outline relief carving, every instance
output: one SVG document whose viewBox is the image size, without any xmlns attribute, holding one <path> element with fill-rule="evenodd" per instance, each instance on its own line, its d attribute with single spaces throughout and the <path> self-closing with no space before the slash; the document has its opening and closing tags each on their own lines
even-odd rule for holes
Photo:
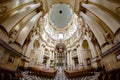
<svg viewBox="0 0 120 80">
<path fill-rule="evenodd" d="M 13 30 L 13 31 L 10 36 L 10 40 L 9 43 L 13 43 L 14 42 L 14 38 L 15 38 L 18 31 L 17 30 Z"/>
<path fill-rule="evenodd" d="M 117 7 L 116 10 L 117 13 L 120 17 L 120 7 Z"/>
<path fill-rule="evenodd" d="M 105 35 L 108 42 L 108 43 L 113 44 L 114 43 L 112 38 L 109 32 L 105 32 L 107 33 Z"/>
<path fill-rule="evenodd" d="M 0 4 L 0 14 L 5 14 L 3 13 L 7 12 L 7 6 L 3 6 L 3 4 Z"/>
</svg>

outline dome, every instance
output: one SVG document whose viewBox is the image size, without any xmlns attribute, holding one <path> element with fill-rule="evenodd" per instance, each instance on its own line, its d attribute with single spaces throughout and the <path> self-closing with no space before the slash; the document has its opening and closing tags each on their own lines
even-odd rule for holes
<svg viewBox="0 0 120 80">
<path fill-rule="evenodd" d="M 58 28 L 63 28 L 68 25 L 68 24 L 70 21 L 72 17 L 72 10 L 69 5 L 65 4 L 54 4 L 52 8 L 50 10 L 50 19 L 54 26 L 56 26 Z"/>
</svg>

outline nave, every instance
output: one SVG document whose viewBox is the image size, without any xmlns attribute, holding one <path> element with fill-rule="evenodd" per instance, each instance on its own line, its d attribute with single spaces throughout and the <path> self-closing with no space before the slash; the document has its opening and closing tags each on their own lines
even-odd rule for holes
<svg viewBox="0 0 120 80">
<path fill-rule="evenodd" d="M 57 71 L 56 75 L 55 75 L 54 79 L 53 78 L 49 79 L 51 78 L 48 78 L 48 76 L 43 77 L 43 76 L 32 75 L 28 72 L 30 71 L 24 71 L 22 72 L 23 78 L 22 79 L 24 80 L 98 80 L 98 76 L 101 74 L 98 72 L 94 72 L 94 75 L 90 76 L 92 75 L 77 77 L 79 76 L 74 76 L 76 77 L 69 79 L 71 78 L 68 79 L 65 74 L 64 71 Z"/>
<path fill-rule="evenodd" d="M 120 0 L 0 0 L 0 80 L 17 80 L 21 79 L 28 80 L 120 80 Z"/>
<path fill-rule="evenodd" d="M 68 80 L 68 78 L 65 77 L 64 79 L 64 74 L 59 74 L 54 78 L 56 79 L 51 79 L 45 78 L 47 79 L 38 77 L 34 76 L 27 75 L 29 74 L 26 72 L 21 73 L 24 75 L 23 78 L 23 80 Z M 76 79 L 71 79 L 73 80 L 97 80 L 97 78 L 99 74 L 100 73 L 96 73 L 96 75 L 92 76 L 80 77 L 82 78 Z M 59 75 L 60 75 L 60 76 L 59 77 Z M 61 75 L 62 75 L 62 76 L 61 77 Z M 70 79 L 69 79 L 69 80 L 70 80 Z"/>
</svg>

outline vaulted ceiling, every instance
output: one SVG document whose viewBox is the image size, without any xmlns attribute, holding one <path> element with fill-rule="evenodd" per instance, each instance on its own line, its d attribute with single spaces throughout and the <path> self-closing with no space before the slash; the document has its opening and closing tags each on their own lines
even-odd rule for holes
<svg viewBox="0 0 120 80">
<path fill-rule="evenodd" d="M 47 41 L 50 42 L 50 46 L 52 43 L 52 45 L 56 44 L 56 41 L 60 36 L 64 38 L 64 43 L 68 45 L 69 45 L 69 47 L 74 45 L 78 42 L 79 44 L 81 38 L 82 40 L 90 38 L 89 42 L 90 41 L 97 41 L 100 46 L 103 46 L 111 42 L 116 42 L 120 41 L 116 38 L 117 36 L 115 35 L 119 34 L 120 24 L 120 6 L 119 0 L 28 0 L 8 0 L 4 1 L 2 0 L 0 1 L 6 4 L 3 7 L 7 5 L 7 7 L 9 7 L 7 12 L 4 14 L 0 14 L 1 20 L 0 18 L 0 22 L 3 27 L 9 35 L 15 30 L 19 31 L 16 36 L 14 40 L 16 42 L 21 45 L 23 45 L 24 44 L 26 39 L 32 39 L 27 37 L 31 37 L 30 34 L 34 33 L 36 26 L 41 29 L 37 30 L 40 35 L 44 37 L 43 39 L 48 45 Z M 39 25 L 35 25 L 37 21 Z M 12 5 L 9 4 L 14 4 Z M 71 22 L 70 24 L 68 23 Z M 33 20 L 32 18 L 33 16 Z M 27 23 L 28 21 L 28 25 Z M 32 22 L 32 26 L 31 24 Z M 24 34 L 24 38 L 23 36 Z"/>
</svg>

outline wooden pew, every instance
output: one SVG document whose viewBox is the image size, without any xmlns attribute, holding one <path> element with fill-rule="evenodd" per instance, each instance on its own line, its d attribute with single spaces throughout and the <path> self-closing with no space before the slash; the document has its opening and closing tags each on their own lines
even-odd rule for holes
<svg viewBox="0 0 120 80">
<path fill-rule="evenodd" d="M 0 75 L 0 80 L 4 80 L 4 73 L 1 72 Z"/>
<path fill-rule="evenodd" d="M 116 69 L 109 71 L 105 72 L 101 72 L 98 78 L 98 80 L 114 80 L 112 79 L 116 80 L 120 80 L 120 69 Z"/>
<path fill-rule="evenodd" d="M 30 75 L 38 77 L 46 78 L 46 77 L 51 79 L 55 79 L 54 78 L 56 75 L 57 70 L 49 69 L 46 70 L 44 69 L 32 67 L 29 67 L 29 71 Z"/>
<path fill-rule="evenodd" d="M 68 79 L 74 79 L 87 76 L 92 75 L 91 70 L 87 69 L 85 70 L 64 70 L 65 74 L 66 75 Z"/>
<path fill-rule="evenodd" d="M 15 76 L 15 71 L 13 71 L 1 68 L 0 71 L 0 80 L 14 80 Z"/>
</svg>

